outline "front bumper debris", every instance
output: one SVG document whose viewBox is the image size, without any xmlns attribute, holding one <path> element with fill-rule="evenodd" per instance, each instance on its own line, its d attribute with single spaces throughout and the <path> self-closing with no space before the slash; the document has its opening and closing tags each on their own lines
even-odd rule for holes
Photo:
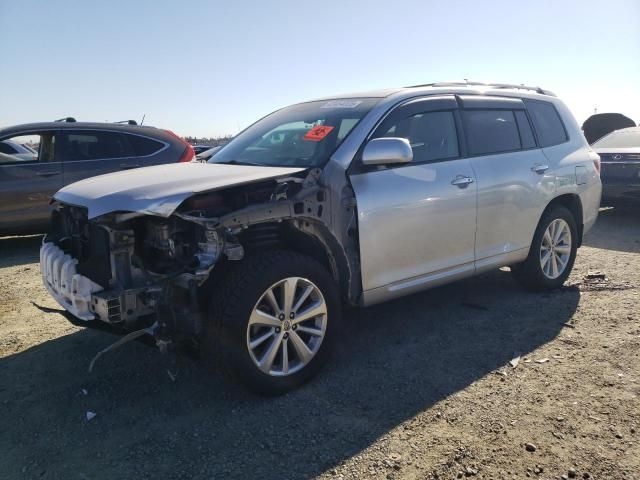
<svg viewBox="0 0 640 480">
<path fill-rule="evenodd" d="M 87 278 L 77 273 L 76 267 L 78 260 L 71 257 L 53 243 L 43 243 L 40 252 L 40 265 L 43 283 L 49 293 L 62 307 L 81 320 L 88 321 L 95 319 L 95 315 L 90 310 L 92 293 L 102 291 L 104 288 Z"/>
</svg>

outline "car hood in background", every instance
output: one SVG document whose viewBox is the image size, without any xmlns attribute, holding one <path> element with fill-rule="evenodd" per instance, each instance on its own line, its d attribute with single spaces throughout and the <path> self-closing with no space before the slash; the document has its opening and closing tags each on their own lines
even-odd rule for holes
<svg viewBox="0 0 640 480">
<path fill-rule="evenodd" d="M 137 169 L 97 176 L 76 182 L 61 189 L 54 195 L 55 199 L 64 203 L 88 208 L 89 219 L 109 213 L 120 211 L 144 213 L 164 217 L 169 217 L 184 200 L 195 194 L 272 178 L 291 175 L 306 170 L 302 168 L 294 168 L 194 163 L 179 163 Z"/>
</svg>

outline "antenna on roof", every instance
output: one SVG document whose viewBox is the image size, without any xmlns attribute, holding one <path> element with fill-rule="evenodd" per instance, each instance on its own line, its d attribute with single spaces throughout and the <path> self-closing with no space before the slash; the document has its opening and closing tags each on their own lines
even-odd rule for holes
<svg viewBox="0 0 640 480">
<path fill-rule="evenodd" d="M 143 116 L 140 122 L 140 126 L 142 126 L 144 122 L 146 116 L 146 112 L 144 115 L 143 113 Z"/>
<path fill-rule="evenodd" d="M 76 119 L 72 117 L 66 117 L 59 119 L 55 120 L 55 122 L 67 122 L 69 123 L 76 122 Z"/>
<path fill-rule="evenodd" d="M 137 125 L 137 122 L 134 120 L 126 120 L 122 121 L 118 121 L 113 123 L 122 124 L 133 125 Z"/>
</svg>

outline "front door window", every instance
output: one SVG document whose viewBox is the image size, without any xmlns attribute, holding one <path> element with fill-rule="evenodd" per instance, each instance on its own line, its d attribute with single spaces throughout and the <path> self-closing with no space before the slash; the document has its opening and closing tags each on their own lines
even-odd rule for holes
<svg viewBox="0 0 640 480">
<path fill-rule="evenodd" d="M 39 163 L 52 162 L 55 160 L 55 135 L 51 132 L 18 135 L 0 140 L 0 164 L 8 164 Z"/>
</svg>

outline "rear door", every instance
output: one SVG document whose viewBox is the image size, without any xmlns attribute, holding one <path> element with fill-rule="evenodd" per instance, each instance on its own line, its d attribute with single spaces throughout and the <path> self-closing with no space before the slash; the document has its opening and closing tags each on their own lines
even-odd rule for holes
<svg viewBox="0 0 640 480">
<path fill-rule="evenodd" d="M 422 285 L 474 270 L 474 239 L 476 224 L 476 190 L 475 177 L 469 161 L 465 157 L 458 139 L 459 124 L 456 100 L 452 95 L 410 101 L 396 108 L 374 132 L 372 138 L 387 137 L 407 138 L 412 146 L 414 160 L 408 164 L 379 167 L 358 167 L 357 159 L 350 177 L 356 195 L 363 287 L 365 291 L 380 289 L 387 295 L 420 289 Z"/>
<path fill-rule="evenodd" d="M 460 96 L 463 108 L 461 112 L 470 160 L 477 179 L 478 199 L 478 209 L 476 243 L 476 266 L 480 268 L 507 263 L 513 258 L 526 255 L 539 219 L 555 188 L 555 176 L 547 158 L 537 145 L 529 117 L 522 100 L 515 98 L 476 96 Z"/>
<path fill-rule="evenodd" d="M 0 230 L 11 233 L 17 233 L 27 230 L 45 230 L 51 211 L 49 203 L 51 196 L 62 187 L 63 179 L 62 165 L 59 159 L 59 135 L 55 130 L 44 130 L 5 137 L 0 140 L 8 140 L 7 144 L 26 145 L 38 152 L 34 155 L 19 153 L 0 153 Z"/>
<path fill-rule="evenodd" d="M 61 149 L 64 162 L 64 184 L 66 185 L 89 177 L 143 166 L 142 160 L 137 156 L 134 147 L 129 140 L 128 136 L 122 132 L 84 129 L 80 130 L 73 130 L 63 131 L 61 138 Z"/>
</svg>

